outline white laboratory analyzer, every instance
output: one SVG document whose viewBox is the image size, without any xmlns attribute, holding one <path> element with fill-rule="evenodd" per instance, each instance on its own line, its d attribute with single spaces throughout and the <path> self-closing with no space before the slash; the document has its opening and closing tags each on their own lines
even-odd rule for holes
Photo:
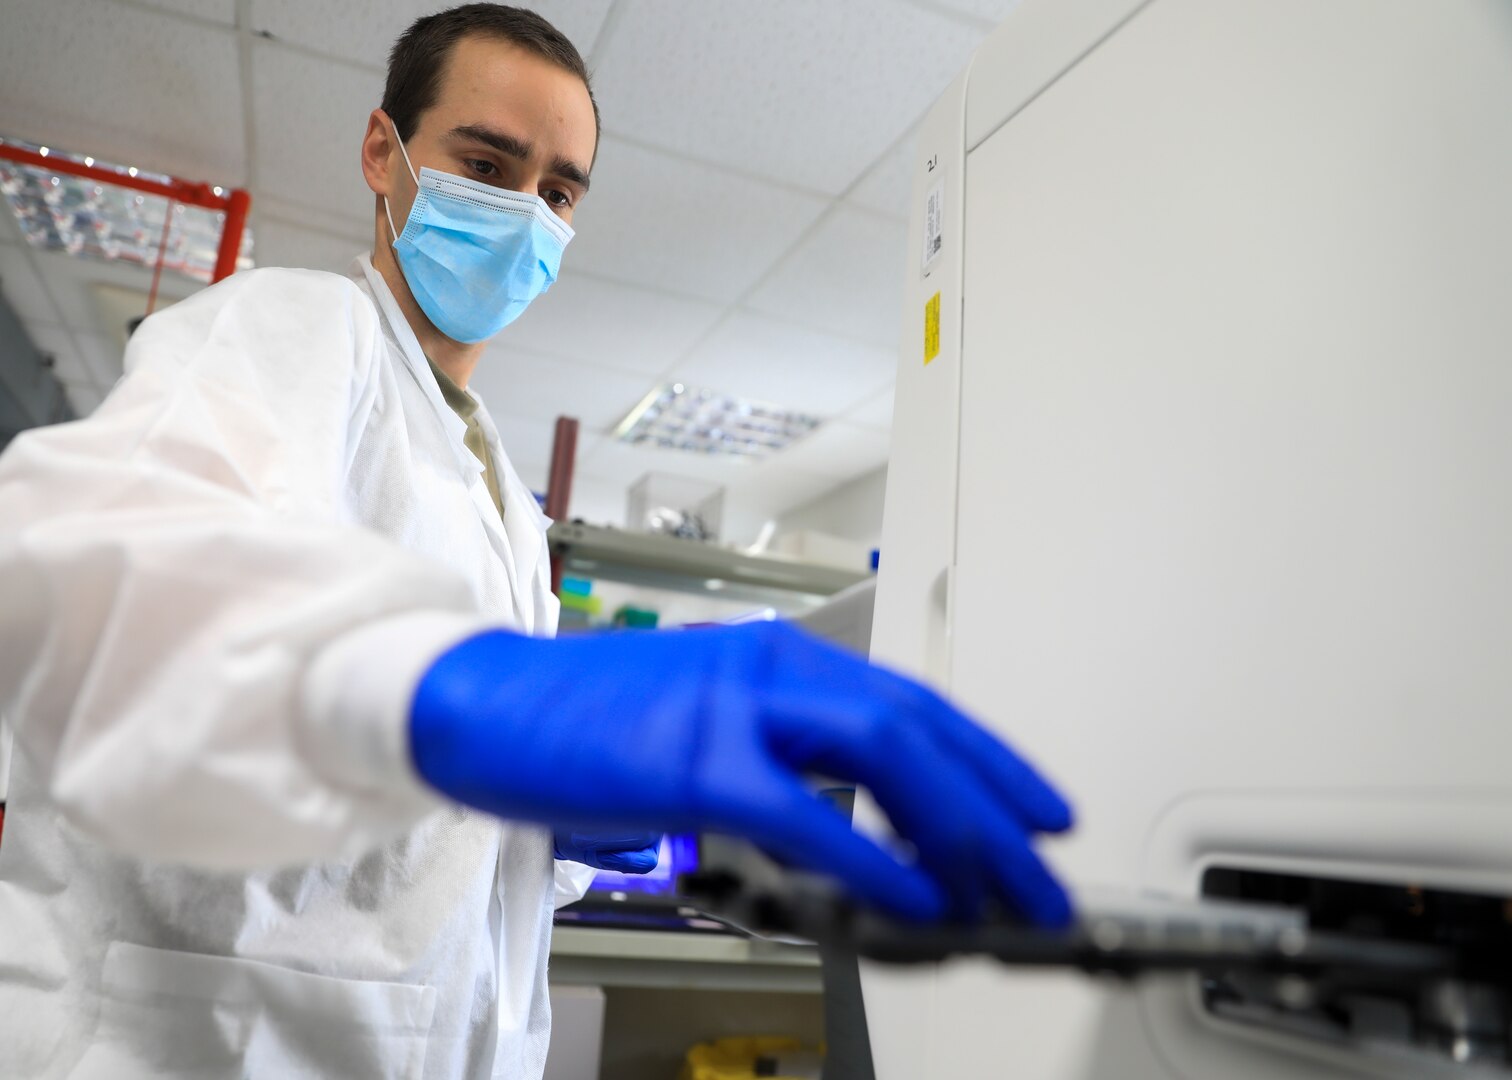
<svg viewBox="0 0 1512 1080">
<path fill-rule="evenodd" d="M 1029 755 L 1074 801 L 1078 828 L 1044 850 L 1076 892 L 1276 904 L 1315 931 L 1454 953 L 1447 968 L 1332 986 L 1327 963 L 1269 978 L 1262 964 L 1233 975 L 1203 967 L 1126 983 L 972 957 L 906 968 L 863 962 L 862 984 L 878 1080 L 1013 1076 L 1030 1080 L 1295 1080 L 1509 1076 L 1512 889 L 1512 4 L 1498 0 L 1023 0 L 923 121 L 917 146 L 903 340 L 872 646 L 874 659 L 927 678 Z"/>
</svg>

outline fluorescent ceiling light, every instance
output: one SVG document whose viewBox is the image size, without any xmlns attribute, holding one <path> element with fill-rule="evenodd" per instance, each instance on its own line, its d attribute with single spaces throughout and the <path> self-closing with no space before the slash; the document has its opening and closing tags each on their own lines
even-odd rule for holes
<svg viewBox="0 0 1512 1080">
<path fill-rule="evenodd" d="M 150 268 L 156 266 L 168 200 L 111 184 L 0 160 L 0 190 L 31 247 L 106 261 L 130 263 Z M 177 203 L 164 254 L 164 269 L 207 284 L 211 280 L 218 253 L 224 213 Z M 78 155 L 9 138 L 0 141 L 34 150 L 48 157 L 78 162 L 125 176 L 144 178 L 166 183 L 173 178 Z M 253 264 L 251 228 L 245 229 L 237 269 L 250 268 Z"/>
<path fill-rule="evenodd" d="M 626 417 L 614 431 L 615 437 L 625 443 L 711 455 L 760 458 L 779 451 L 815 429 L 821 423 L 817 418 L 772 405 L 747 401 L 676 382 L 655 387 Z"/>
</svg>

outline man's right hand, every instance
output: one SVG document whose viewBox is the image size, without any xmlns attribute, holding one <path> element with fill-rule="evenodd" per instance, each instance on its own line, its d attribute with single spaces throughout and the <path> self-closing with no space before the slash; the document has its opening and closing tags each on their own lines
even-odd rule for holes
<svg viewBox="0 0 1512 1080">
<path fill-rule="evenodd" d="M 418 772 L 432 786 L 460 802 L 509 818 L 577 828 L 628 827 L 678 832 L 711 831 L 747 838 L 787 864 L 833 875 L 862 900 L 907 919 L 973 918 L 994 898 L 1037 924 L 1061 927 L 1072 918 L 1068 896 L 1031 847 L 1034 834 L 1069 829 L 1073 817 L 1067 804 L 1035 771 L 992 735 L 922 686 L 877 667 L 780 622 L 704 630 L 608 633 L 544 640 L 489 630 L 443 653 L 422 679 L 411 707 L 411 749 Z M 918 856 L 902 862 L 853 830 L 850 823 L 805 788 L 804 777 L 816 773 L 864 784 Z"/>
</svg>

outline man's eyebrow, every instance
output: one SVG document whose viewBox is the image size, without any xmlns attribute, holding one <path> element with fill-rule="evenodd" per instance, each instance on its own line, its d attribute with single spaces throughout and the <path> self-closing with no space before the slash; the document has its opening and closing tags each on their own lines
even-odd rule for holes
<svg viewBox="0 0 1512 1080">
<path fill-rule="evenodd" d="M 471 140 L 485 144 L 506 155 L 521 161 L 528 160 L 533 149 L 532 144 L 508 133 L 477 124 L 457 126 L 449 131 L 447 137 L 456 140 Z M 590 185 L 588 171 L 565 157 L 558 157 L 551 163 L 551 172 L 578 185 L 586 193 Z"/>
<path fill-rule="evenodd" d="M 531 144 L 515 136 L 480 125 L 474 124 L 455 127 L 448 134 L 448 138 L 459 140 L 472 140 L 483 143 L 510 157 L 522 160 L 528 159 L 532 149 Z"/>
<path fill-rule="evenodd" d="M 558 157 L 553 161 L 551 166 L 552 172 L 580 186 L 584 193 L 588 192 L 590 185 L 590 178 L 586 170 L 564 157 Z"/>
</svg>

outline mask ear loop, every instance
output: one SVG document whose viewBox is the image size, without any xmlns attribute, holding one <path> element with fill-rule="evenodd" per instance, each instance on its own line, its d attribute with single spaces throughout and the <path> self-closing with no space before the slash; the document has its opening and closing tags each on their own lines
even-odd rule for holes
<svg viewBox="0 0 1512 1080">
<path fill-rule="evenodd" d="M 417 198 L 419 191 L 419 180 L 408 157 L 403 140 L 398 136 L 397 126 L 390 122 L 396 142 L 399 146 L 407 167 L 414 181 L 417 191 Z M 385 211 L 390 227 L 392 239 L 391 246 L 397 245 L 398 237 L 398 232 L 394 225 L 387 195 L 384 195 L 384 201 Z"/>
</svg>

